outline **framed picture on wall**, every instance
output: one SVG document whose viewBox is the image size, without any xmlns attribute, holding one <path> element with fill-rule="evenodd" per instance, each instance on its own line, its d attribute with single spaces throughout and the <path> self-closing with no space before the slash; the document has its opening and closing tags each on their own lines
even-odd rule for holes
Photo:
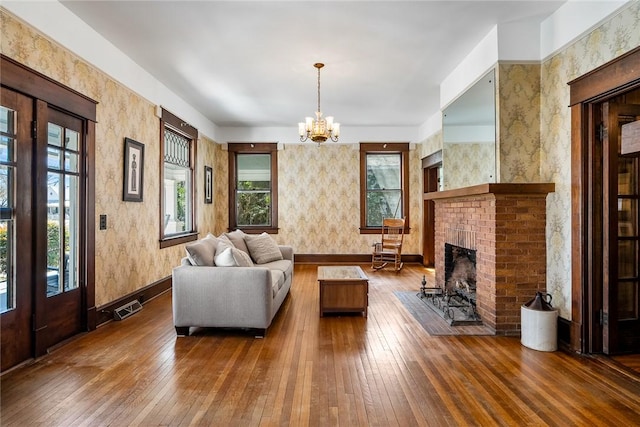
<svg viewBox="0 0 640 427">
<path fill-rule="evenodd" d="M 207 204 L 211 204 L 212 202 L 212 183 L 213 179 L 212 172 L 212 168 L 208 166 L 205 166 L 204 181 L 204 190 L 205 198 L 204 202 Z"/>
<path fill-rule="evenodd" d="M 125 137 L 124 158 L 124 178 L 123 201 L 140 202 L 144 201 L 143 200 L 144 144 Z"/>
</svg>

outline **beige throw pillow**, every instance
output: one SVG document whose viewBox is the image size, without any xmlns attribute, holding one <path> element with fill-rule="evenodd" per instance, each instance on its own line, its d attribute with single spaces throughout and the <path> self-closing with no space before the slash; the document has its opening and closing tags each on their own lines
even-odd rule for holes
<svg viewBox="0 0 640 427">
<path fill-rule="evenodd" d="M 219 240 L 212 236 L 208 236 L 195 242 L 189 243 L 185 245 L 185 248 L 187 256 L 192 265 L 199 266 L 214 266 L 214 259 Z"/>
<path fill-rule="evenodd" d="M 254 264 L 251 258 L 247 252 L 241 250 L 236 248 L 232 248 L 231 251 L 236 264 L 239 267 L 253 267 Z"/>
<path fill-rule="evenodd" d="M 262 264 L 278 260 L 282 260 L 283 258 L 282 254 L 277 244 L 270 235 L 265 232 L 259 235 L 245 235 L 245 241 L 252 259 L 254 260 L 256 264 Z"/>
<path fill-rule="evenodd" d="M 232 232 L 228 233 L 223 233 L 233 244 L 236 248 L 241 250 L 247 253 L 249 252 L 247 246 L 245 242 L 245 237 L 247 236 L 242 230 L 238 229 Z"/>
</svg>

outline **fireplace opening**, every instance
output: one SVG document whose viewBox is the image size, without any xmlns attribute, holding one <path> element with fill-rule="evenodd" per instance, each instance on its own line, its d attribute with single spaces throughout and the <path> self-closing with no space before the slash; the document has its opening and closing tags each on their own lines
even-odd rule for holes
<svg viewBox="0 0 640 427">
<path fill-rule="evenodd" d="M 475 296 L 476 286 L 476 250 L 465 248 L 451 244 L 445 243 L 445 291 L 451 295 L 457 293 L 462 292 L 470 296 Z"/>
<path fill-rule="evenodd" d="M 418 296 L 453 326 L 458 325 L 483 324 L 476 309 L 476 250 L 445 243 L 445 275 L 444 288 L 427 288 L 424 284 Z"/>
</svg>

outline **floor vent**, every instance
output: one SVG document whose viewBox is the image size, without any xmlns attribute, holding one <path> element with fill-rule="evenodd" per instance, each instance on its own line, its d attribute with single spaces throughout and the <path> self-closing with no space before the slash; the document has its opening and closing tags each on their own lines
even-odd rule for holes
<svg viewBox="0 0 640 427">
<path fill-rule="evenodd" d="M 114 310 L 114 320 L 122 320 L 134 314 L 142 309 L 142 305 L 137 300 L 128 303 Z"/>
</svg>

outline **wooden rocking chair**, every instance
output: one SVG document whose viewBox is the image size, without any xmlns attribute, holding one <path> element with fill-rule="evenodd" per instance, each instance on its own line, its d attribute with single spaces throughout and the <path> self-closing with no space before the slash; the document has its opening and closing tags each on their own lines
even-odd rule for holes
<svg viewBox="0 0 640 427">
<path fill-rule="evenodd" d="M 402 269 L 403 263 L 401 259 L 404 228 L 405 220 L 396 218 L 383 218 L 381 241 L 373 244 L 372 265 L 372 269 L 379 270 L 392 263 L 396 273 Z"/>
</svg>

